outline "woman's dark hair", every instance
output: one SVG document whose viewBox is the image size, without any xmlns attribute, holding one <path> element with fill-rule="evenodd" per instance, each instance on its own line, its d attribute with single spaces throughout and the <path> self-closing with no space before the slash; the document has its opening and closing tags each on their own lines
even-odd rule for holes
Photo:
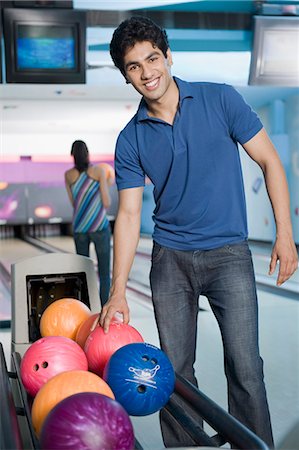
<svg viewBox="0 0 299 450">
<path fill-rule="evenodd" d="M 166 58 L 169 45 L 167 35 L 164 30 L 150 19 L 142 16 L 134 16 L 122 22 L 114 32 L 112 38 L 110 45 L 110 55 L 115 65 L 125 77 L 124 57 L 128 49 L 132 48 L 137 42 L 148 41 L 161 50 Z"/>
<path fill-rule="evenodd" d="M 71 154 L 74 158 L 74 161 L 75 167 L 79 172 L 83 172 L 84 171 L 88 168 L 89 164 L 89 154 L 87 146 L 84 141 L 79 140 L 77 140 L 73 142 L 71 150 Z"/>
</svg>

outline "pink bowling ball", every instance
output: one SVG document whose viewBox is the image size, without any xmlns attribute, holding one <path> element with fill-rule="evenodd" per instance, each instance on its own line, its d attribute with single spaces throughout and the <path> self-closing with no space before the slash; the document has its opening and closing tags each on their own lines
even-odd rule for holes
<svg viewBox="0 0 299 450">
<path fill-rule="evenodd" d="M 88 364 L 86 356 L 84 352 L 78 344 L 71 339 L 63 336 L 47 336 L 35 341 L 27 350 L 22 358 L 20 368 L 21 380 L 27 392 L 34 397 L 42 386 L 51 378 L 59 373 L 71 370 L 88 370 Z"/>
</svg>

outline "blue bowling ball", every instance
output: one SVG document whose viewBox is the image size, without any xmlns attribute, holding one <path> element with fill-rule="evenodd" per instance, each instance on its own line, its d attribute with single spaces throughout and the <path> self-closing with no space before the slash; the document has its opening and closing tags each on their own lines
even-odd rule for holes
<svg viewBox="0 0 299 450">
<path fill-rule="evenodd" d="M 171 394 L 173 393 L 175 381 L 175 375 L 173 367 L 167 355 L 160 349 L 148 343 L 131 343 L 120 348 L 113 354 L 107 363 L 105 368 L 103 377 L 113 391 L 116 400 L 122 405 L 129 415 L 136 416 L 143 416 L 151 414 L 161 409 L 168 401 Z"/>
</svg>

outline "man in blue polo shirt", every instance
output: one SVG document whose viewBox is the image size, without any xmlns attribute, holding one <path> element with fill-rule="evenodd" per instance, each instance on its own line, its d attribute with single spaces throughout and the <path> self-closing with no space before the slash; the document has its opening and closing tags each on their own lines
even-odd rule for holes
<svg viewBox="0 0 299 450">
<path fill-rule="evenodd" d="M 110 47 L 112 59 L 127 80 L 143 96 L 137 112 L 118 137 L 115 158 L 116 176 L 119 193 L 119 208 L 114 230 L 114 266 L 110 299 L 101 312 L 100 322 L 107 333 L 113 314 L 120 311 L 126 324 L 129 320 L 129 311 L 125 295 L 127 280 L 139 239 L 142 198 L 146 175 L 153 183 L 155 200 L 152 263 L 150 278 L 155 315 L 162 349 L 168 354 L 176 371 L 196 385 L 193 365 L 195 360 L 198 302 L 199 295 L 206 296 L 218 322 L 223 340 L 225 372 L 228 384 L 228 403 L 230 412 L 272 447 L 273 441 L 270 419 L 263 377 L 263 362 L 259 354 L 256 286 L 251 256 L 247 241 L 246 209 L 238 142 L 263 170 L 277 225 L 277 237 L 272 254 L 269 273 L 273 273 L 279 260 L 278 286 L 288 279 L 297 268 L 297 254 L 292 235 L 287 184 L 280 160 L 258 117 L 231 86 L 223 84 L 186 82 L 171 76 L 172 57 L 165 31 L 145 17 L 133 17 L 120 24 L 114 33 Z M 187 446 L 193 443 L 177 425 L 172 428 L 162 427 L 165 446 Z"/>
</svg>

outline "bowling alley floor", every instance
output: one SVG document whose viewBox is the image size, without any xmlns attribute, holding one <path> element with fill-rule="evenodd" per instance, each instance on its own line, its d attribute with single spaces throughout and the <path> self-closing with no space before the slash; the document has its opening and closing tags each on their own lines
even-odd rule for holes
<svg viewBox="0 0 299 450">
<path fill-rule="evenodd" d="M 258 289 L 259 303 L 259 316 L 260 348 L 264 363 L 265 380 L 272 419 L 275 442 L 278 446 L 282 439 L 299 418 L 299 301 L 286 297 L 281 289 L 279 294 Z M 200 389 L 220 406 L 227 408 L 226 393 L 226 383 L 223 368 L 223 355 L 220 335 L 216 321 L 206 299 L 201 296 L 200 303 L 202 310 L 199 314 L 198 325 L 197 359 L 195 367 Z M 156 327 L 151 303 L 131 291 L 127 293 L 131 312 L 131 324 L 139 330 L 146 341 L 159 346 Z M 132 418 L 136 436 L 145 450 L 160 450 L 164 448 L 161 436 L 157 413 L 150 416 Z M 141 275 L 144 283 L 148 278 L 149 260 L 140 258 L 133 266 L 131 272 Z M 6 356 L 9 359 L 10 349 L 10 330 L 0 329 L 0 340 L 4 345 Z M 139 247 L 142 251 L 149 251 L 151 245 L 150 241 L 141 239 Z M 69 240 L 67 246 L 71 245 Z M 265 250 L 264 255 L 268 256 Z"/>
</svg>

